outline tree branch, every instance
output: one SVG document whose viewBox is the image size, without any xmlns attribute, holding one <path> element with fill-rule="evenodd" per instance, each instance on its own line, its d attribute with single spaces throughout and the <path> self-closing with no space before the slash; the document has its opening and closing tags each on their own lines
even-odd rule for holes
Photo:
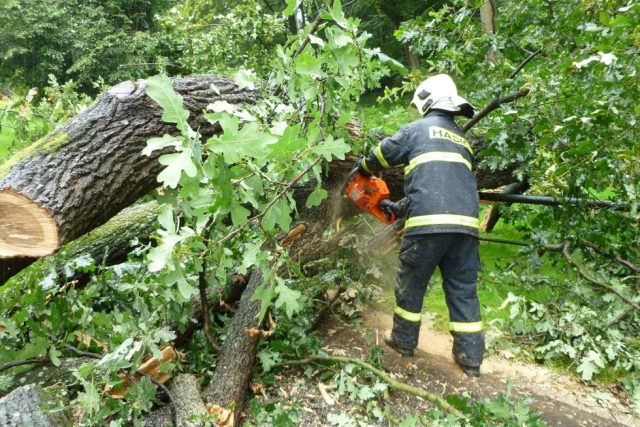
<svg viewBox="0 0 640 427">
<path fill-rule="evenodd" d="M 478 122 L 485 117 L 490 113 L 495 110 L 502 104 L 513 101 L 517 99 L 525 96 L 529 93 L 529 89 L 525 87 L 521 89 L 517 92 L 512 93 L 501 98 L 497 97 L 495 98 L 480 111 L 476 114 L 468 121 L 462 126 L 462 130 L 466 132 L 474 126 Z"/>
<path fill-rule="evenodd" d="M 323 20 L 322 17 L 322 10 L 318 15 L 310 31 L 300 45 L 294 54 L 292 58 L 295 59 L 304 49 L 310 41 L 310 36 L 316 33 L 319 27 Z M 333 0 L 331 0 L 327 8 L 333 7 Z"/>
<path fill-rule="evenodd" d="M 528 63 L 543 51 L 543 49 L 541 48 L 534 52 L 531 52 L 527 58 L 510 74 L 509 79 L 513 79 Z"/>
<path fill-rule="evenodd" d="M 625 266 L 629 269 L 635 273 L 640 273 L 640 267 L 637 266 L 629 261 L 622 258 L 618 255 L 614 255 L 608 254 L 599 246 L 591 242 L 584 239 L 580 239 L 581 242 L 603 256 L 606 256 L 613 259 L 619 263 Z"/>
<path fill-rule="evenodd" d="M 383 371 L 376 368 L 370 364 L 356 358 L 336 356 L 311 356 L 305 359 L 286 361 L 277 364 L 274 366 L 284 366 L 305 365 L 316 362 L 340 363 L 341 364 L 351 363 L 371 372 L 386 383 L 392 389 L 414 395 L 430 401 L 436 404 L 443 409 L 460 419 L 466 419 L 465 415 L 442 398 L 421 388 L 415 387 L 395 380 Z"/>
<path fill-rule="evenodd" d="M 587 281 L 599 287 L 606 289 L 620 298 L 620 299 L 636 309 L 640 309 L 640 305 L 639 304 L 610 285 L 601 281 L 596 278 L 582 265 L 571 256 L 570 250 L 571 246 L 570 242 L 566 241 L 559 245 L 547 245 L 542 249 L 549 251 L 561 252 L 568 263 L 576 268 L 580 276 L 584 278 Z"/>
<path fill-rule="evenodd" d="M 46 364 L 50 363 L 50 359 L 47 357 L 40 357 L 38 358 L 32 358 L 28 359 L 9 362 L 4 364 L 0 365 L 0 372 L 16 367 L 32 364 Z"/>
<path fill-rule="evenodd" d="M 221 348 L 213 335 L 210 314 L 210 301 L 207 292 L 206 274 L 208 269 L 208 263 L 206 255 L 203 260 L 202 269 L 198 275 L 198 284 L 199 292 L 203 313 L 203 318 L 204 326 L 203 330 L 205 337 L 209 344 L 215 351 L 219 352 Z M 210 236 L 211 228 L 209 225 L 205 231 L 203 244 L 208 248 L 210 241 Z"/>
<path fill-rule="evenodd" d="M 620 322 L 627 316 L 632 313 L 636 310 L 636 307 L 632 306 L 630 306 L 621 313 L 614 319 L 607 324 L 607 329 L 612 327 L 616 325 Z"/>
<path fill-rule="evenodd" d="M 289 183 L 286 188 L 285 188 L 272 199 L 262 212 L 254 216 L 219 240 L 214 243 L 218 246 L 224 243 L 244 229 L 249 224 L 262 218 L 269 211 L 272 206 L 298 183 L 310 170 L 322 160 L 322 156 L 320 156 Z"/>
</svg>

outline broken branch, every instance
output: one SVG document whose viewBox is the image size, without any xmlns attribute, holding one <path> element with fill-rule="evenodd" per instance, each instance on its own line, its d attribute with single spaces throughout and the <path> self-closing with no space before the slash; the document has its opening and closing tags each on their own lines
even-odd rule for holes
<svg viewBox="0 0 640 427">
<path fill-rule="evenodd" d="M 462 130 L 466 132 L 470 129 L 482 119 L 501 105 L 508 102 L 511 102 L 517 99 L 525 96 L 529 93 L 529 89 L 525 87 L 521 89 L 517 92 L 512 93 L 501 98 L 496 97 L 480 111 L 476 114 L 468 121 L 462 126 Z"/>
<path fill-rule="evenodd" d="M 284 361 L 274 366 L 284 366 L 305 365 L 316 362 L 333 363 L 344 364 L 351 363 L 371 372 L 386 383 L 392 389 L 414 395 L 430 401 L 436 404 L 440 407 L 458 418 L 465 419 L 465 415 L 442 398 L 421 388 L 409 385 L 395 380 L 383 371 L 376 368 L 370 364 L 356 358 L 337 356 L 309 356 L 308 358 L 297 360 Z"/>
</svg>

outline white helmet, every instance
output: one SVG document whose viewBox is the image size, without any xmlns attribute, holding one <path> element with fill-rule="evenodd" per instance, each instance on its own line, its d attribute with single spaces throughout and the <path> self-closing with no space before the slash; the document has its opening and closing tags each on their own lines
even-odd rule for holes
<svg viewBox="0 0 640 427">
<path fill-rule="evenodd" d="M 474 115 L 474 107 L 462 97 L 458 96 L 456 85 L 448 74 L 440 74 L 431 77 L 425 80 L 418 86 L 412 99 L 411 104 L 415 106 L 423 116 L 431 109 L 439 109 L 453 112 L 455 114 L 460 114 L 470 118 Z"/>
</svg>

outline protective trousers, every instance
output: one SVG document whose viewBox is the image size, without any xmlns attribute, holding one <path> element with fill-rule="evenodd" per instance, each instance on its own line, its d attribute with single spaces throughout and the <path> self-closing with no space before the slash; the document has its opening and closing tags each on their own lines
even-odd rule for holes
<svg viewBox="0 0 640 427">
<path fill-rule="evenodd" d="M 400 248 L 399 261 L 395 290 L 396 303 L 392 339 L 402 349 L 413 349 L 417 346 L 421 319 L 422 304 L 428 283 L 436 267 L 440 268 L 450 319 L 450 330 L 454 338 L 453 355 L 459 364 L 469 366 L 481 366 L 484 350 L 484 335 L 476 286 L 477 274 L 480 266 L 478 250 L 478 240 L 473 236 L 456 233 L 443 233 L 408 236 L 403 237 Z"/>
</svg>

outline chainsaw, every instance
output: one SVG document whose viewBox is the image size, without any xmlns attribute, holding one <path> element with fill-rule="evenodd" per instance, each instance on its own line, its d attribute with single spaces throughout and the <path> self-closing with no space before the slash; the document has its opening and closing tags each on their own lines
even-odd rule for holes
<svg viewBox="0 0 640 427">
<path fill-rule="evenodd" d="M 389 224 L 393 223 L 396 219 L 395 215 L 389 212 L 385 213 L 379 205 L 381 201 L 389 198 L 390 193 L 384 180 L 373 175 L 367 177 L 356 170 L 350 174 L 350 175 L 344 187 L 344 195 L 348 198 L 361 210 L 376 217 L 384 223 Z"/>
</svg>

